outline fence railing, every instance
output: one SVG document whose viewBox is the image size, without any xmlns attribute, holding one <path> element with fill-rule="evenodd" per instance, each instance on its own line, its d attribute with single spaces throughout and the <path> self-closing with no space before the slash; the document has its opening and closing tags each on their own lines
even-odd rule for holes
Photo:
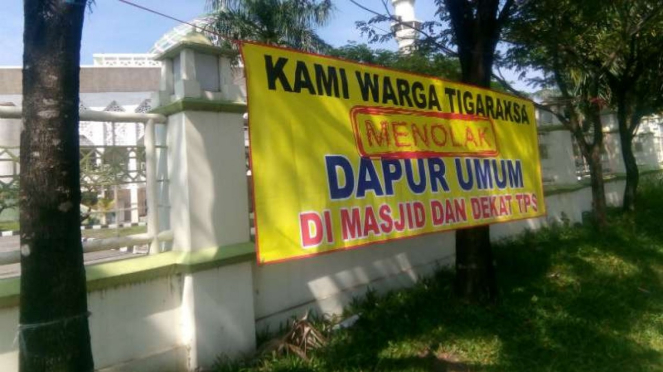
<svg viewBox="0 0 663 372">
<path fill-rule="evenodd" d="M 157 126 L 165 126 L 166 117 L 158 114 L 98 111 L 86 110 L 80 112 L 80 121 L 100 126 L 104 140 L 102 145 L 89 143 L 81 144 L 81 177 L 82 191 L 87 192 L 89 197 L 115 200 L 104 208 L 99 204 L 82 211 L 82 225 L 92 225 L 97 230 L 108 228 L 122 228 L 122 213 L 131 213 L 131 225 L 146 225 L 146 232 L 121 236 L 104 236 L 83 241 L 83 249 L 85 253 L 139 246 L 147 246 L 146 254 L 156 254 L 163 250 L 165 243 L 173 240 L 173 234 L 168 225 L 167 183 L 165 130 L 158 130 Z M 0 156 L 0 161 L 11 162 L 12 173 L 0 175 L 0 199 L 4 190 L 17 185 L 20 168 L 18 161 L 20 148 L 16 147 L 5 147 Z M 116 132 L 116 126 L 121 123 L 141 125 L 131 143 L 119 141 Z M 0 265 L 20 263 L 20 254 L 18 246 L 14 249 L 0 251 Z M 15 107 L 0 107 L 0 119 L 22 119 L 22 109 Z M 135 194 L 143 194 L 141 198 L 132 197 L 129 207 L 119 205 L 119 194 L 126 191 Z M 145 219 L 136 224 L 136 215 Z M 138 132 L 145 134 L 140 144 Z"/>
</svg>

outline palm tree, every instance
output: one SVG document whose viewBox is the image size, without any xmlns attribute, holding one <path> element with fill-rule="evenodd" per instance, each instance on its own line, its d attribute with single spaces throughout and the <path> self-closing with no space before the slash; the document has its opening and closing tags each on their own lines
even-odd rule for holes
<svg viewBox="0 0 663 372">
<path fill-rule="evenodd" d="M 249 40 L 278 45 L 309 51 L 318 52 L 325 51 L 329 46 L 313 31 L 317 27 L 324 26 L 330 18 L 333 8 L 330 0 L 207 0 L 207 8 L 210 13 L 211 29 L 227 39 L 220 42 L 220 44 L 229 43 L 233 40 Z"/>
</svg>

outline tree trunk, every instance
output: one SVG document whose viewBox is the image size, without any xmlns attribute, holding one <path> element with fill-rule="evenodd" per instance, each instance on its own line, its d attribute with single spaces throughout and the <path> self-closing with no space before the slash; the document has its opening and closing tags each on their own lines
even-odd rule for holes
<svg viewBox="0 0 663 372">
<path fill-rule="evenodd" d="M 480 302 L 485 301 L 494 302 L 498 295 L 497 290 L 495 269 L 493 259 L 492 246 L 490 240 L 490 226 L 480 226 L 478 227 L 456 230 L 456 266 L 455 289 L 457 297 L 470 302 Z"/>
<path fill-rule="evenodd" d="M 489 89 L 490 85 L 495 48 L 500 35 L 499 0 L 490 0 L 477 3 L 465 0 L 443 0 L 449 13 L 452 27 L 457 42 L 462 75 L 462 82 Z M 455 289 L 458 297 L 469 302 L 477 302 L 487 300 L 493 303 L 497 298 L 497 288 L 489 226 L 480 226 L 456 231 L 456 268 Z M 507 1 L 502 11 L 508 13 L 512 3 Z"/>
<path fill-rule="evenodd" d="M 632 141 L 633 137 L 630 133 L 622 134 L 622 131 L 620 127 L 620 139 L 626 173 L 626 181 L 623 198 L 623 212 L 635 212 L 635 206 L 637 189 L 639 182 L 639 169 L 633 151 L 633 145 Z"/>
<path fill-rule="evenodd" d="M 461 81 L 468 84 L 486 88 L 490 88 L 491 77 L 493 61 L 494 45 L 492 41 L 488 40 L 479 40 L 465 50 L 459 53 L 459 58 L 461 62 Z"/>
<path fill-rule="evenodd" d="M 585 134 L 580 127 L 573 133 L 590 168 L 590 179 L 592 194 L 592 208 L 594 221 L 598 230 L 601 231 L 607 227 L 607 209 L 601 156 L 604 144 L 603 129 L 601 118 L 601 107 L 599 101 L 594 98 L 594 102 L 584 108 L 584 114 L 586 119 L 590 121 L 593 131 L 591 144 L 588 144 L 585 138 Z M 590 99 L 598 96 L 598 79 L 592 86 L 593 91 Z"/>
<path fill-rule="evenodd" d="M 590 179 L 592 194 L 592 205 L 593 217 L 597 227 L 601 230 L 607 226 L 607 208 L 605 194 L 601 154 L 601 146 L 595 146 L 592 147 L 588 157 L 586 157 L 590 167 Z"/>
<path fill-rule="evenodd" d="M 617 116 L 621 150 L 626 172 L 626 183 L 623 196 L 623 211 L 628 213 L 635 211 L 635 203 L 637 188 L 639 181 L 639 171 L 636 159 L 633 152 L 633 134 L 629 126 L 629 118 L 631 117 L 624 94 L 620 94 L 617 98 Z"/>
<path fill-rule="evenodd" d="M 490 225 L 456 230 L 455 254 L 456 260 L 455 292 L 459 298 L 469 302 L 495 302 L 498 294 L 496 280 L 496 274 L 493 259 L 492 245 L 490 239 Z M 468 61 L 468 65 L 472 66 L 474 70 L 464 82 L 480 86 L 490 85 L 490 73 L 485 73 L 485 65 L 476 61 Z"/>
<path fill-rule="evenodd" d="M 469 302 L 496 302 L 498 294 L 496 279 L 496 273 L 493 258 L 492 245 L 490 239 L 490 226 L 480 226 L 456 231 L 456 240 L 455 249 L 456 261 L 455 292 L 459 298 Z M 470 38 L 464 41 L 464 46 L 459 46 L 459 54 L 462 70 L 462 82 L 482 87 L 489 88 L 490 84 L 496 35 L 491 38 L 487 37 Z M 481 32 L 474 30 L 474 35 Z M 483 26 L 476 23 L 475 27 Z"/>
<path fill-rule="evenodd" d="M 20 172 L 21 276 L 19 343 L 19 366 L 21 372 L 70 371 L 93 371 L 88 320 L 86 281 L 82 250 L 80 226 L 80 183 L 78 125 L 80 44 L 86 0 L 66 1 L 24 0 L 25 20 L 23 86 L 24 129 L 21 134 Z"/>
</svg>

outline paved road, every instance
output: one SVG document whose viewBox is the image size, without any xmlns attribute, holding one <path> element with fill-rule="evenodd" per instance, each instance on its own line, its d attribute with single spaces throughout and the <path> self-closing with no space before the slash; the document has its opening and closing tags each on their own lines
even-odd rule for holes
<svg viewBox="0 0 663 372">
<path fill-rule="evenodd" d="M 19 236 L 13 236 L 9 237 L 0 237 L 0 252 L 6 252 L 14 250 L 17 250 L 19 246 L 19 240 L 20 240 Z"/>
<path fill-rule="evenodd" d="M 123 252 L 119 250 L 106 250 L 108 251 L 103 251 L 88 253 L 84 254 L 85 263 L 86 265 L 135 257 L 144 254 L 136 254 L 127 252 Z M 0 252 L 6 252 L 18 250 L 20 241 L 18 236 L 13 236 L 11 237 L 0 237 Z M 13 264 L 11 265 L 0 265 L 0 279 L 18 276 L 20 273 L 20 264 Z"/>
</svg>

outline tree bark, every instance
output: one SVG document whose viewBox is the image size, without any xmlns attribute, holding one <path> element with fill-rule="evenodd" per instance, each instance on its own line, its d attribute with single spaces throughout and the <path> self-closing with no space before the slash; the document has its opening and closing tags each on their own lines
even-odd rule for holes
<svg viewBox="0 0 663 372">
<path fill-rule="evenodd" d="M 599 231 L 607 228 L 607 206 L 605 198 L 605 193 L 601 155 L 604 144 L 603 128 L 601 118 L 601 100 L 599 96 L 600 76 L 592 76 L 591 81 L 578 97 L 572 96 L 562 75 L 562 63 L 553 53 L 554 59 L 553 70 L 555 81 L 562 94 L 569 117 L 567 120 L 561 115 L 557 116 L 571 132 L 581 151 L 583 157 L 587 162 L 590 168 L 590 183 L 592 191 L 592 210 L 596 227 Z M 586 129 L 580 120 L 582 115 L 589 121 L 593 133 L 591 143 L 586 139 L 585 134 Z M 581 103 L 579 110 L 573 102 L 578 99 Z"/>
<path fill-rule="evenodd" d="M 458 48 L 458 53 L 461 66 L 462 82 L 490 89 L 490 84 L 495 50 L 501 31 L 501 24 L 508 15 L 513 2 L 509 0 L 505 3 L 502 12 L 498 12 L 500 0 L 487 0 L 474 4 L 470 1 L 464 0 L 443 0 L 449 13 L 451 23 Z M 455 292 L 458 297 L 469 302 L 495 302 L 498 295 L 489 226 L 481 226 L 456 231 L 456 243 L 455 247 L 456 263 Z"/>
<path fill-rule="evenodd" d="M 471 228 L 458 230 L 456 232 L 456 262 L 455 291 L 457 296 L 462 299 L 469 302 L 481 302 L 485 301 L 494 302 L 497 298 L 498 293 L 497 289 L 495 268 L 493 260 L 492 246 L 490 240 L 490 226 L 480 226 Z"/>
<path fill-rule="evenodd" d="M 496 301 L 498 294 L 496 280 L 496 274 L 493 259 L 492 245 L 490 239 L 490 226 L 480 226 L 456 231 L 456 242 L 455 247 L 456 263 L 455 292 L 458 297 L 466 301 L 476 303 L 485 301 L 492 302 Z M 484 87 L 489 87 L 492 68 L 492 58 L 487 61 L 476 56 L 486 55 L 485 45 L 479 42 L 467 53 L 461 55 L 461 66 L 463 66 L 463 82 Z M 486 66 L 491 66 L 490 70 Z"/>
<path fill-rule="evenodd" d="M 23 121 L 24 129 L 21 134 L 20 172 L 21 279 L 19 342 L 19 367 L 21 372 L 70 371 L 93 371 L 93 365 L 88 320 L 86 281 L 82 250 L 80 226 L 80 182 L 78 124 L 80 52 L 82 28 L 86 1 L 24 0 L 24 17 Z"/>
<path fill-rule="evenodd" d="M 618 93 L 617 102 L 617 116 L 621 150 L 626 172 L 626 182 L 623 197 L 623 211 L 628 213 L 635 212 L 635 208 L 636 194 L 639 181 L 639 171 L 636 159 L 633 150 L 633 142 L 634 134 L 629 125 L 630 112 L 626 98 L 623 94 Z"/>
<path fill-rule="evenodd" d="M 595 80 L 590 97 L 585 97 L 586 100 L 594 102 L 586 106 L 584 110 L 584 114 L 587 120 L 589 120 L 593 130 L 592 137 L 592 142 L 588 144 L 585 138 L 585 134 L 578 124 L 574 135 L 581 148 L 582 153 L 589 165 L 590 169 L 590 181 L 592 193 L 592 208 L 594 221 L 598 230 L 601 231 L 607 229 L 607 205 L 605 195 L 605 190 L 602 165 L 602 151 L 604 144 L 603 128 L 601 118 L 601 107 L 598 99 L 598 80 Z"/>
<path fill-rule="evenodd" d="M 587 159 L 590 167 L 590 181 L 592 193 L 592 208 L 594 221 L 599 229 L 604 229 L 607 225 L 607 208 L 605 194 L 601 154 L 601 146 L 592 146 L 589 156 Z"/>
<path fill-rule="evenodd" d="M 580 148 L 582 155 L 588 163 L 590 171 L 590 183 L 592 194 L 592 216 L 597 228 L 602 229 L 607 226 L 607 205 L 605 195 L 605 190 L 601 154 L 601 150 L 603 146 L 603 141 L 595 142 L 588 144 L 584 137 L 582 130 L 577 130 L 573 135 Z"/>
<path fill-rule="evenodd" d="M 636 207 L 635 206 L 637 190 L 639 182 L 639 171 L 635 156 L 634 157 L 632 139 L 634 138 L 630 134 L 622 135 L 620 129 L 620 134 L 621 148 L 623 153 L 623 157 L 625 165 L 626 175 L 626 181 L 623 198 L 623 212 L 635 212 Z"/>
</svg>

